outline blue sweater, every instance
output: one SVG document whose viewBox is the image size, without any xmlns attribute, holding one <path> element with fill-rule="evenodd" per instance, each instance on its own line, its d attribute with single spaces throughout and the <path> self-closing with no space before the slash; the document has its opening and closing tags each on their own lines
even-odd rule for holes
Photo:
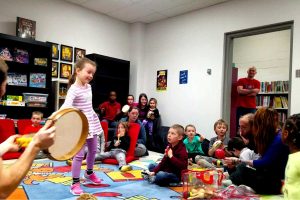
<svg viewBox="0 0 300 200">
<path fill-rule="evenodd" d="M 274 139 L 273 141 L 267 149 L 265 153 L 260 159 L 256 160 L 253 161 L 253 166 L 258 170 L 264 173 L 271 173 L 281 179 L 284 179 L 284 175 L 285 169 L 287 162 L 289 153 L 289 149 L 288 146 L 284 145 L 282 142 L 281 138 L 281 134 L 278 134 Z"/>
</svg>

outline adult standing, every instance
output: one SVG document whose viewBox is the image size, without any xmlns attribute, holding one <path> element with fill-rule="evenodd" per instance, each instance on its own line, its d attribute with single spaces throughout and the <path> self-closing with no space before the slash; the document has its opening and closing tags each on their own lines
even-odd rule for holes
<svg viewBox="0 0 300 200">
<path fill-rule="evenodd" d="M 247 114 L 248 113 L 255 113 L 256 109 L 256 95 L 259 93 L 260 89 L 260 82 L 254 78 L 257 72 L 256 67 L 252 66 L 247 71 L 248 76 L 245 78 L 240 78 L 237 82 L 237 87 L 238 97 L 237 104 L 236 121 L 236 125 L 237 129 L 235 130 L 238 130 L 239 118 L 243 115 Z"/>
<path fill-rule="evenodd" d="M 139 109 L 136 107 L 130 107 L 129 111 L 128 112 L 128 116 L 121 119 L 120 121 L 126 121 L 130 123 L 138 123 L 140 126 L 140 130 L 139 134 L 138 139 L 135 150 L 135 155 L 136 157 L 140 157 L 144 155 L 147 151 L 146 144 L 146 132 L 144 127 L 142 123 L 138 118 L 139 114 Z"/>
</svg>

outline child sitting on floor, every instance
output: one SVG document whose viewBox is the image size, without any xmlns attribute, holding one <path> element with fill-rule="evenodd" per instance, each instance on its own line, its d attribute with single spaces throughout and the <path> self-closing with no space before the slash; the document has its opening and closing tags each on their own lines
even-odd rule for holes
<svg viewBox="0 0 300 200">
<path fill-rule="evenodd" d="M 131 166 L 126 164 L 126 152 L 129 148 L 130 144 L 130 138 L 128 135 L 128 123 L 126 122 L 119 122 L 117 126 L 117 134 L 113 139 L 110 144 L 108 148 L 109 151 L 105 152 L 101 154 L 97 158 L 97 160 L 102 160 L 106 158 L 110 158 L 112 157 L 116 159 L 118 161 L 119 165 L 119 169 L 123 172 L 132 170 Z"/>
<path fill-rule="evenodd" d="M 244 142 L 242 138 L 238 137 L 234 137 L 228 142 L 228 146 L 227 150 L 233 152 L 233 153 L 235 157 L 229 157 L 225 158 L 223 162 L 228 170 L 229 174 L 233 171 L 235 170 L 235 166 L 242 161 L 246 160 L 256 160 L 260 158 L 260 155 L 255 153 L 254 151 L 249 149 Z"/>
<path fill-rule="evenodd" d="M 195 162 L 195 156 L 198 155 L 205 155 L 204 151 L 202 149 L 202 143 L 205 139 L 205 137 L 203 135 L 199 134 L 196 135 L 196 129 L 194 125 L 190 124 L 185 127 L 185 133 L 187 137 L 183 140 L 183 142 L 186 148 L 188 153 L 188 157 L 190 161 Z"/>
<path fill-rule="evenodd" d="M 300 114 L 296 114 L 291 116 L 287 119 L 283 128 L 282 135 L 282 141 L 289 146 L 290 152 L 287 164 L 285 171 L 285 181 L 283 190 L 284 198 L 285 199 L 298 199 L 300 196 L 299 183 L 300 185 Z"/>
<path fill-rule="evenodd" d="M 156 184 L 160 186 L 167 186 L 174 183 L 179 183 L 181 179 L 181 171 L 187 169 L 188 161 L 188 155 L 185 147 L 182 140 L 184 133 L 184 129 L 180 124 L 176 124 L 171 126 L 168 132 L 167 139 L 169 144 L 165 151 L 165 155 L 159 164 L 150 164 L 147 171 L 142 172 L 142 177 L 152 183 Z"/>
<path fill-rule="evenodd" d="M 26 127 L 25 127 L 23 135 L 24 134 L 28 134 L 37 133 L 42 127 L 41 122 L 43 117 L 43 113 L 38 111 L 34 111 L 33 113 L 32 111 L 32 116 L 31 118 L 32 124 Z"/>
<path fill-rule="evenodd" d="M 229 137 L 225 135 L 228 129 L 228 124 L 222 119 L 220 119 L 216 121 L 214 125 L 214 130 L 217 136 L 212 138 L 211 139 L 210 141 L 208 155 L 214 157 L 215 157 L 215 151 L 218 149 L 222 149 L 225 151 L 225 155 L 228 156 L 232 156 L 232 154 L 226 150 L 229 141 Z"/>
</svg>

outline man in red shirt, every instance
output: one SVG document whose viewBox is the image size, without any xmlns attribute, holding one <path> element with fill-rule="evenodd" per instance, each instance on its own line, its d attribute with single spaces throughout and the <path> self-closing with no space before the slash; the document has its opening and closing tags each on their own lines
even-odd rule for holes
<svg viewBox="0 0 300 200">
<path fill-rule="evenodd" d="M 256 67 L 252 66 L 247 70 L 248 76 L 245 78 L 240 78 L 237 82 L 237 91 L 239 96 L 238 97 L 237 104 L 236 123 L 237 129 L 238 131 L 239 123 L 239 118 L 243 115 L 244 115 L 248 113 L 255 113 L 256 111 L 256 95 L 259 93 L 260 89 L 260 82 L 253 77 L 257 74 Z"/>
<path fill-rule="evenodd" d="M 101 111 L 102 121 L 106 121 L 108 123 L 109 127 L 114 127 L 116 126 L 115 119 L 118 114 L 120 114 L 121 110 L 121 104 L 116 101 L 117 97 L 117 95 L 115 91 L 111 91 L 109 94 L 109 99 L 110 100 L 106 101 L 99 106 L 99 110 Z"/>
</svg>

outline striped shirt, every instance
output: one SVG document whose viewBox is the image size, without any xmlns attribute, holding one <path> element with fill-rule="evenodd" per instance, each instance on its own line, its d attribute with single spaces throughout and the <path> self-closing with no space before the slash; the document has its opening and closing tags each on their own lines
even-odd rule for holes
<svg viewBox="0 0 300 200">
<path fill-rule="evenodd" d="M 95 135 L 99 135 L 103 133 L 103 130 L 100 123 L 99 119 L 92 106 L 92 92 L 91 87 L 88 83 L 86 86 L 81 86 L 74 84 L 72 84 L 67 93 L 67 95 L 64 104 L 60 107 L 63 108 L 70 107 L 74 107 L 78 109 L 84 113 L 87 118 L 89 126 L 89 133 L 87 138 L 91 138 Z"/>
</svg>

